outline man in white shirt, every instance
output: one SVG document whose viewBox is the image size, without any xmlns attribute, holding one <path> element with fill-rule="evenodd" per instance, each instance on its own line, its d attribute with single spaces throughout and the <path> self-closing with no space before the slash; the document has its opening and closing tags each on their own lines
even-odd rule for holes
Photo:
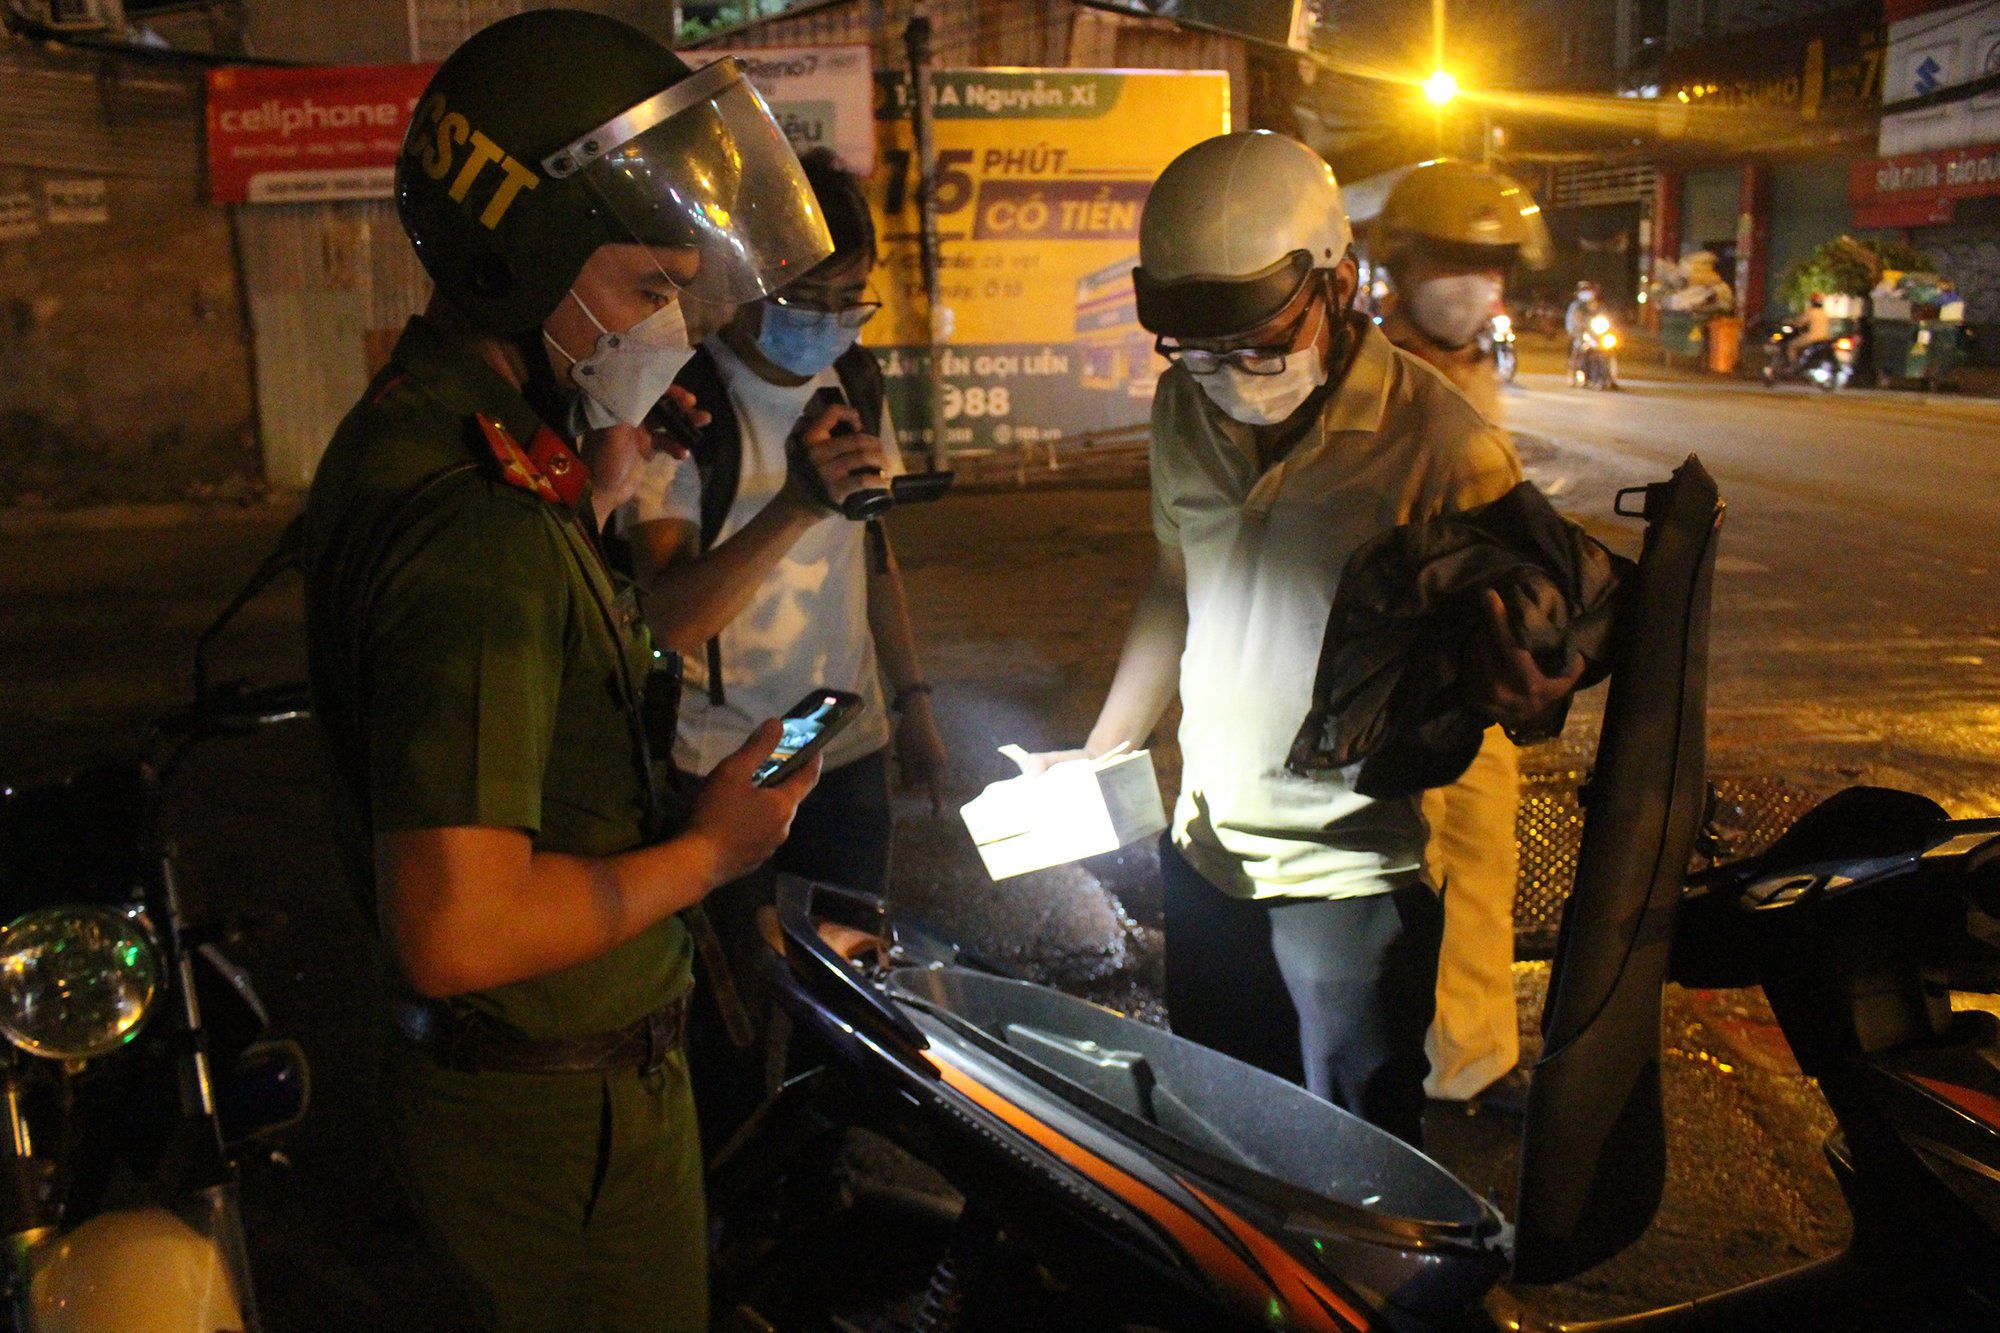
<svg viewBox="0 0 2000 1333">
<path fill-rule="evenodd" d="M 903 470 L 871 353 L 856 345 L 860 328 L 878 307 L 867 292 L 875 257 L 874 228 L 858 185 L 828 153 L 811 153 L 803 162 L 835 241 L 836 253 L 773 299 L 741 307 L 677 381 L 712 418 L 695 458 L 679 461 L 655 454 L 625 518 L 650 623 L 689 663 L 677 730 L 676 760 L 687 772 L 706 773 L 764 718 L 782 714 L 813 688 L 830 687 L 860 694 L 863 711 L 827 745 L 819 799 L 800 810 L 776 868 L 872 891 L 885 887 L 890 833 L 887 756 L 892 737 L 905 781 L 937 791 L 945 756 L 918 663 L 899 574 L 886 538 L 876 526 L 849 521 L 828 505 Z M 802 433 L 821 486 L 793 464 L 788 445 Z M 698 468 L 701 451 L 734 447 L 734 468 Z M 817 392 L 837 390 L 847 402 L 803 419 Z M 719 499 L 728 502 L 714 533 L 703 533 L 703 519 Z M 733 477 L 733 497 L 704 493 Z"/>
<path fill-rule="evenodd" d="M 1421 1138 L 1425 1032 L 1431 1019 L 1442 913 L 1423 866 L 1426 830 L 1415 799 L 1375 801 L 1352 790 L 1352 770 L 1303 778 L 1285 770 L 1288 749 L 1307 708 L 1328 614 L 1345 559 L 1366 540 L 1396 525 L 1494 500 L 1520 480 L 1508 441 L 1433 369 L 1397 350 L 1350 307 L 1357 281 L 1349 225 L 1330 168 L 1301 143 L 1263 132 L 1221 136 L 1190 148 L 1156 182 L 1141 220 L 1138 315 L 1172 363 L 1156 389 L 1151 428 L 1156 574 L 1134 614 L 1116 675 L 1083 753 L 1144 743 L 1179 688 L 1183 785 L 1162 849 L 1168 1012 L 1174 1031 L 1285 1076 L 1412 1142 Z M 1500 720 L 1526 722 L 1556 705 L 1575 681 L 1542 676 L 1526 653 L 1505 645 L 1497 597 L 1486 609 L 1495 626 L 1479 669 L 1481 703 Z"/>
</svg>

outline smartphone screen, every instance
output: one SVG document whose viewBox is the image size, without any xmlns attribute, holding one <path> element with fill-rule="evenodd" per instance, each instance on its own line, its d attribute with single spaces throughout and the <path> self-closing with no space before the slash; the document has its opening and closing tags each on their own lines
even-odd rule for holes
<svg viewBox="0 0 2000 1333">
<path fill-rule="evenodd" d="M 757 786 L 769 786 L 781 781 L 802 766 L 837 733 L 860 707 L 860 697 L 850 692 L 823 688 L 810 692 L 782 718 L 783 734 L 772 754 L 755 772 L 752 779 Z"/>
</svg>

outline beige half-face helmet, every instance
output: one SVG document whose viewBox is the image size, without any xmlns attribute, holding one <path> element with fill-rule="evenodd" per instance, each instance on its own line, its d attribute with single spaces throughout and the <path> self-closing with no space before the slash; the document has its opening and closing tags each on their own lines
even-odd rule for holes
<svg viewBox="0 0 2000 1333">
<path fill-rule="evenodd" d="M 1397 257 L 1416 245 L 1489 256 L 1507 264 L 1517 260 L 1537 270 L 1548 266 L 1551 246 L 1539 206 L 1526 188 L 1506 174 L 1477 164 L 1441 158 L 1412 167 L 1394 186 L 1375 225 L 1374 259 L 1392 266 Z"/>
<path fill-rule="evenodd" d="M 1302 143 L 1266 130 L 1219 135 L 1192 146 L 1171 162 L 1152 187 L 1140 221 L 1140 266 L 1133 273 L 1139 323 L 1154 334 L 1180 339 L 1225 339 L 1256 327 L 1284 308 L 1315 271 L 1338 267 L 1354 238 L 1335 175 L 1327 162 Z"/>
</svg>

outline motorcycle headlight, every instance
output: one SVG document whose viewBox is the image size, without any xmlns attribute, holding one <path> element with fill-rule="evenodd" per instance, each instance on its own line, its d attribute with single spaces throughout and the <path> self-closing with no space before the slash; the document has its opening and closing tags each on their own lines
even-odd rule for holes
<svg viewBox="0 0 2000 1333">
<path fill-rule="evenodd" d="M 1492 326 L 1494 334 L 1499 337 L 1504 337 L 1511 332 L 1511 319 L 1508 315 L 1502 314 L 1493 317 Z"/>
<path fill-rule="evenodd" d="M 1601 336 L 1607 333 L 1611 326 L 1608 317 L 1601 315 L 1597 315 L 1590 320 L 1589 327 L 1591 332 Z"/>
<path fill-rule="evenodd" d="M 1616 347 L 1618 343 L 1617 336 L 1608 333 L 1602 334 L 1602 346 L 1608 350 Z"/>
<path fill-rule="evenodd" d="M 0 931 L 0 1032 L 20 1050 L 50 1059 L 79 1060 L 107 1054 L 133 1039 L 148 1016 L 159 990 L 161 962 L 148 932 L 133 918 L 105 907 L 68 906 L 37 909 L 17 918 Z"/>
</svg>

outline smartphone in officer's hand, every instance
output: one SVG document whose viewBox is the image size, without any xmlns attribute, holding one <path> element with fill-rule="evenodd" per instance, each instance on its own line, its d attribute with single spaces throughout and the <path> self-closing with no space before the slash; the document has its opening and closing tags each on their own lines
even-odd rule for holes
<svg viewBox="0 0 2000 1333">
<path fill-rule="evenodd" d="M 862 701 L 858 694 L 827 688 L 819 688 L 810 692 L 784 716 L 782 737 L 772 754 L 752 775 L 754 785 L 765 787 L 777 785 L 801 768 L 859 712 Z"/>
</svg>

